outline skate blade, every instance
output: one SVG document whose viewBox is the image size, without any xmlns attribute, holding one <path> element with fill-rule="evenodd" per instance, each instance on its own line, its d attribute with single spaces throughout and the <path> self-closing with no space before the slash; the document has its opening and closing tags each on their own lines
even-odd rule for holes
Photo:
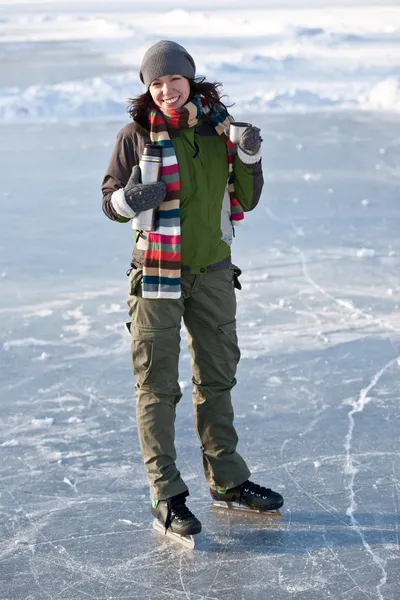
<svg viewBox="0 0 400 600">
<path fill-rule="evenodd" d="M 185 547 L 185 548 L 193 550 L 195 546 L 195 542 L 193 536 L 182 536 L 169 530 L 165 531 L 165 528 L 157 519 L 153 519 L 153 528 L 156 532 L 161 534 L 170 539 L 179 543 Z"/>
<path fill-rule="evenodd" d="M 264 511 L 253 509 L 248 508 L 244 506 L 239 506 L 231 502 L 223 502 L 214 501 L 211 505 L 211 510 L 216 510 L 217 512 L 232 513 L 237 514 L 258 516 L 263 517 L 275 519 L 279 519 L 283 516 L 279 510 L 268 511 Z"/>
</svg>

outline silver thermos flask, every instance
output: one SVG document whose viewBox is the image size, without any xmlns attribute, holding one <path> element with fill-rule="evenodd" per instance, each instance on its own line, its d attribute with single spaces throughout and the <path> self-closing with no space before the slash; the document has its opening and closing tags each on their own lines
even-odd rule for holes
<svg viewBox="0 0 400 600">
<path fill-rule="evenodd" d="M 162 147 L 157 145 L 149 143 L 145 145 L 139 164 L 141 171 L 141 180 L 143 184 L 155 182 L 160 179 L 162 160 Z M 139 231 L 153 231 L 155 224 L 155 209 L 150 209 L 137 213 L 139 214 L 132 219 L 132 229 Z"/>
</svg>

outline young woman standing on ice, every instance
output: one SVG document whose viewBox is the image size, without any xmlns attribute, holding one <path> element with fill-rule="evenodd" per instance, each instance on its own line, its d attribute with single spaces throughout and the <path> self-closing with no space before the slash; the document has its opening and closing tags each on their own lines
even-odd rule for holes
<svg viewBox="0 0 400 600">
<path fill-rule="evenodd" d="M 195 63 L 190 54 L 177 43 L 163 40 L 150 47 L 144 55 L 140 70 L 140 78 L 147 88 L 145 93 L 130 102 L 130 114 L 133 120 L 120 131 L 102 186 L 104 212 L 111 220 L 128 222 L 147 209 L 157 209 L 154 230 L 146 234 L 135 232 L 136 242 L 129 277 L 129 304 L 132 358 L 136 384 L 137 424 L 141 448 L 150 487 L 153 514 L 168 531 L 183 536 L 199 533 L 202 525 L 186 506 L 188 489 L 175 464 L 174 425 L 176 407 L 181 397 L 178 375 L 181 318 L 188 331 L 194 389 L 193 396 L 196 428 L 201 444 L 204 474 L 214 500 L 239 503 L 251 510 L 270 511 L 279 509 L 283 504 L 282 495 L 249 481 L 250 471 L 236 449 L 238 438 L 234 427 L 231 395 L 240 354 L 236 333 L 235 273 L 232 265 L 230 248 L 233 226 L 243 219 L 243 211 L 250 211 L 258 204 L 263 184 L 260 129 L 251 126 L 242 134 L 238 146 L 229 141 L 229 127 L 233 120 L 220 100 L 219 85 L 195 77 Z M 151 183 L 141 184 L 140 161 L 145 145 L 151 143 L 162 148 L 161 180 Z"/>
</svg>

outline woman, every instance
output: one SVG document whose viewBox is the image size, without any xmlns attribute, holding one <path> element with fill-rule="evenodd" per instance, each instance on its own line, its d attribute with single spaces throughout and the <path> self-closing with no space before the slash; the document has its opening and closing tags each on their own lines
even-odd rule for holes
<svg viewBox="0 0 400 600">
<path fill-rule="evenodd" d="M 276 510 L 283 505 L 282 495 L 248 481 L 251 472 L 236 450 L 238 439 L 233 423 L 231 392 L 240 355 L 237 342 L 235 285 L 239 287 L 230 251 L 234 224 L 240 223 L 244 211 L 252 210 L 258 203 L 263 185 L 260 130 L 254 126 L 245 130 L 237 147 L 230 143 L 227 134 L 232 119 L 220 99 L 219 86 L 195 77 L 195 63 L 189 53 L 177 43 L 163 40 L 150 47 L 144 55 L 140 70 L 140 78 L 147 88 L 145 93 L 130 102 L 130 113 L 133 120 L 120 131 L 103 183 L 103 211 L 113 221 L 127 222 L 144 210 L 156 207 L 158 216 L 154 232 L 147 235 L 135 232 L 136 242 L 129 274 L 129 304 L 132 360 L 135 378 L 137 424 L 142 453 L 150 486 L 153 514 L 167 529 L 180 535 L 200 533 L 201 523 L 186 506 L 188 490 L 175 464 L 174 427 L 176 405 L 182 396 L 177 377 L 182 317 L 188 332 L 194 389 L 193 396 L 196 429 L 200 440 L 205 477 L 213 499 L 239 503 L 253 510 Z M 145 144 L 151 142 L 162 147 L 161 181 L 141 185 L 139 161 Z"/>
</svg>

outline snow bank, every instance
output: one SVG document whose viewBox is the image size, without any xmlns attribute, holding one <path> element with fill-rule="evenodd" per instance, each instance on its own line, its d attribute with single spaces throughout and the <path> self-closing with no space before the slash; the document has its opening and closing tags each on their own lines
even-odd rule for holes
<svg viewBox="0 0 400 600">
<path fill-rule="evenodd" d="M 5 65 L 10 51 L 14 62 L 28 48 L 35 54 L 35 44 L 60 45 L 79 61 L 80 52 L 98 57 L 110 74 L 110 65 L 117 66 L 119 75 L 91 74 L 89 66 L 84 78 L 36 84 L 24 87 L 0 87 L 0 124 L 23 120 L 104 119 L 126 118 L 126 99 L 144 91 L 137 76 L 140 60 L 147 47 L 160 38 L 174 39 L 188 48 L 195 58 L 198 74 L 224 83 L 224 90 L 236 104 L 235 111 L 308 111 L 330 109 L 364 109 L 398 111 L 400 104 L 399 80 L 400 64 L 400 6 L 367 6 L 368 2 L 354 6 L 321 8 L 318 4 L 289 1 L 294 7 L 287 9 L 269 8 L 273 2 L 250 1 L 245 11 L 238 0 L 227 2 L 219 0 L 212 9 L 211 0 L 205 0 L 201 10 L 188 10 L 183 0 L 175 0 L 166 11 L 154 0 L 142 4 L 120 1 L 114 5 L 86 0 L 81 3 L 47 2 L 18 4 L 4 3 L 0 24 L 0 57 Z M 30 65 L 21 63 L 19 67 L 28 69 Z M 197 29 L 193 35 L 193 22 Z"/>
</svg>

